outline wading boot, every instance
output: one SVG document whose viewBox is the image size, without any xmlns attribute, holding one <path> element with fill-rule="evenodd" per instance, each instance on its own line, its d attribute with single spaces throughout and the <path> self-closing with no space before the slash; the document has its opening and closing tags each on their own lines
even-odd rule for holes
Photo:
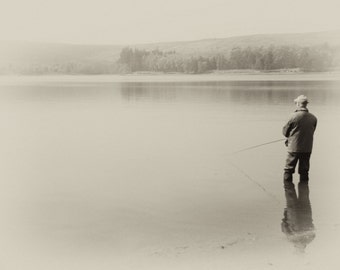
<svg viewBox="0 0 340 270">
<path fill-rule="evenodd" d="M 309 176 L 308 173 L 303 173 L 305 174 L 300 174 L 300 182 L 307 182 L 307 184 L 309 180 Z"/>
<path fill-rule="evenodd" d="M 291 182 L 293 181 L 293 177 L 291 172 L 285 171 L 283 177 L 284 182 Z"/>
</svg>

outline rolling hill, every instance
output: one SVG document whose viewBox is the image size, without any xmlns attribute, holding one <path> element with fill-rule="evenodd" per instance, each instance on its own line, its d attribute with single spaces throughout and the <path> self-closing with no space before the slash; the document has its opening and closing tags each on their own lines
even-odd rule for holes
<svg viewBox="0 0 340 270">
<path fill-rule="evenodd" d="M 42 66 L 50 68 L 60 65 L 69 65 L 70 71 L 75 66 L 87 69 L 94 67 L 101 71 L 104 66 L 106 68 L 115 63 L 119 57 L 122 48 L 127 47 L 149 50 L 158 49 L 162 51 L 174 51 L 181 55 L 196 55 L 207 56 L 219 53 L 228 53 L 233 47 L 254 47 L 275 45 L 276 46 L 286 45 L 307 46 L 314 46 L 327 43 L 329 46 L 340 47 L 340 29 L 339 31 L 308 33 L 280 34 L 268 34 L 232 37 L 228 38 L 198 40 L 194 41 L 142 44 L 112 45 L 84 45 L 72 44 L 42 43 L 24 42 L 6 41 L 0 42 L 0 72 L 5 73 L 10 70 L 14 73 L 34 67 L 38 68 Z"/>
<path fill-rule="evenodd" d="M 232 37 L 219 39 L 211 39 L 183 42 L 161 43 L 135 45 L 134 47 L 150 50 L 151 49 L 159 49 L 165 51 L 171 51 L 173 50 L 179 53 L 186 54 L 196 54 L 205 55 L 218 52 L 227 53 L 234 47 L 248 47 L 246 46 L 254 47 L 275 45 L 276 46 L 286 45 L 307 46 L 314 46 L 327 43 L 331 46 L 340 46 L 340 30 L 338 31 L 310 33 L 286 34 L 268 34 Z"/>
</svg>

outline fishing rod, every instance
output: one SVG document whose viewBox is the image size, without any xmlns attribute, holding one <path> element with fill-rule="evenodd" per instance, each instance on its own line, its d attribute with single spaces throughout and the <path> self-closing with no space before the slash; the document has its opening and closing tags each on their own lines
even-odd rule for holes
<svg viewBox="0 0 340 270">
<path fill-rule="evenodd" d="M 271 141 L 264 143 L 253 146 L 252 146 L 245 148 L 239 150 L 232 153 L 232 154 L 236 154 L 242 152 L 252 149 L 260 147 L 266 145 L 271 144 L 282 141 L 287 140 L 285 139 L 279 139 L 277 140 Z"/>
</svg>

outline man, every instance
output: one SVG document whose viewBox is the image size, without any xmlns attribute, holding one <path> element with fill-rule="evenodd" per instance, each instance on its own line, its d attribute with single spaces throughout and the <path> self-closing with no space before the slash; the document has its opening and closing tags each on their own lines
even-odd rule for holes
<svg viewBox="0 0 340 270">
<path fill-rule="evenodd" d="M 306 96 L 300 94 L 294 101 L 296 104 L 297 109 L 291 116 L 288 122 L 283 128 L 283 135 L 287 138 L 286 143 L 287 148 L 288 152 L 287 158 L 284 170 L 284 181 L 292 181 L 292 176 L 295 171 L 295 167 L 296 167 L 298 161 L 299 163 L 298 173 L 300 174 L 300 181 L 309 181 L 308 171 L 309 172 L 310 163 L 309 163 L 313 145 L 313 138 L 314 132 L 316 128 L 317 122 L 317 118 L 313 114 L 309 113 L 307 108 L 308 100 Z"/>
</svg>

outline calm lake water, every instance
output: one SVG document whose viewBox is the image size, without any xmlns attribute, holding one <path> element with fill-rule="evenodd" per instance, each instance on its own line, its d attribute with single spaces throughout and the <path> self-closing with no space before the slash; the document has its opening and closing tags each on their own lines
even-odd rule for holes
<svg viewBox="0 0 340 270">
<path fill-rule="evenodd" d="M 271 81 L 117 82 L 85 82 L 80 78 L 75 81 L 31 81 L 27 83 L 0 83 L 0 105 L 1 223 L 0 266 L 4 269 L 228 269 L 286 269 L 290 267 L 301 269 L 338 269 L 338 246 L 340 242 L 339 181 L 340 81 L 318 81 Z M 234 154 L 241 149 L 283 138 L 280 131 L 294 108 L 293 99 L 302 93 L 310 98 L 310 109 L 319 119 L 312 156 L 309 188 L 298 186 L 298 176 L 294 180 L 296 185 L 284 193 L 282 175 L 286 151 L 282 141 Z"/>
</svg>

